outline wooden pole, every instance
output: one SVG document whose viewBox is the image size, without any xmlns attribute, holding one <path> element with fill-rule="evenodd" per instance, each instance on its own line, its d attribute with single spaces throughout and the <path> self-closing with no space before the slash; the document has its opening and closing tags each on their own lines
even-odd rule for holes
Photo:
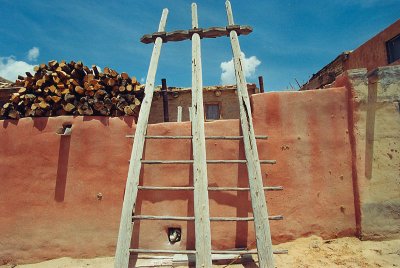
<svg viewBox="0 0 400 268">
<path fill-rule="evenodd" d="M 131 243 L 132 233 L 134 225 L 132 222 L 132 214 L 134 211 L 137 195 L 141 166 L 141 162 L 145 140 L 145 137 L 154 90 L 155 77 L 162 45 L 163 42 L 161 37 L 158 37 L 155 42 L 151 58 L 146 81 L 145 90 L 145 95 L 142 103 L 135 134 L 133 148 L 131 154 L 127 180 L 125 190 L 124 199 L 117 243 L 114 268 L 127 268 L 129 263 L 129 248 Z M 168 9 L 164 9 L 161 18 L 158 30 L 160 32 L 164 32 L 168 13 Z"/>
<path fill-rule="evenodd" d="M 195 226 L 196 267 L 212 267 L 211 246 L 211 236 L 210 223 L 209 206 L 207 172 L 206 151 L 205 141 L 204 122 L 203 93 L 202 72 L 200 37 L 198 33 L 194 33 L 192 37 L 192 115 L 193 157 L 194 161 L 193 165 L 194 181 L 194 202 Z M 192 2 L 192 29 L 198 29 L 197 5 Z"/>
<path fill-rule="evenodd" d="M 248 174 L 251 198 L 254 217 L 254 227 L 256 234 L 256 240 L 258 252 L 258 258 L 260 267 L 264 268 L 266 267 L 271 268 L 275 267 L 274 263 L 271 236 L 265 197 L 263 194 L 263 187 L 262 176 L 256 141 L 254 133 L 251 110 L 250 102 L 247 90 L 247 83 L 244 74 L 243 68 L 244 64 L 241 55 L 241 51 L 238 38 L 236 31 L 232 30 L 230 34 L 231 45 L 233 54 L 235 71 L 240 109 L 240 118 L 247 162 Z M 227 16 L 229 25 L 234 25 L 233 15 L 230 2 L 227 0 L 226 3 Z"/>
<path fill-rule="evenodd" d="M 167 90 L 166 79 L 164 78 L 160 81 L 162 81 L 162 91 L 161 89 L 163 96 L 163 106 L 164 118 L 164 122 L 169 122 L 169 118 L 168 103 L 168 95 Z"/>
<path fill-rule="evenodd" d="M 192 107 L 188 107 L 189 113 L 189 117 L 191 123 L 192 120 Z"/>
<path fill-rule="evenodd" d="M 182 122 L 182 106 L 178 106 L 177 109 L 177 122 Z"/>
<path fill-rule="evenodd" d="M 196 254 L 196 250 L 162 250 L 142 249 L 131 249 L 130 252 L 135 253 L 142 253 L 161 254 Z M 256 254 L 258 250 L 212 250 L 211 254 L 238 254 L 242 255 L 249 254 Z M 274 250 L 274 254 L 288 254 L 288 250 Z"/>
<path fill-rule="evenodd" d="M 264 93 L 264 88 L 263 77 L 261 76 L 258 77 L 259 83 L 259 85 L 260 93 Z"/>
</svg>

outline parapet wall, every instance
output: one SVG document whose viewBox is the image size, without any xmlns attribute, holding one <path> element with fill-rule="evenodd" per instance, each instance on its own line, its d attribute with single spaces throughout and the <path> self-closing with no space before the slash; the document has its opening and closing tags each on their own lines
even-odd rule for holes
<svg viewBox="0 0 400 268">
<path fill-rule="evenodd" d="M 132 141 L 124 136 L 134 133 L 135 127 L 133 118 L 83 117 L 64 116 L 51 118 L 25 118 L 18 121 L 8 120 L 0 121 L 0 182 L 0 262 L 29 262 L 65 256 L 77 257 L 110 256 L 114 254 Z M 284 192 L 266 192 L 270 215 L 283 214 L 285 220 L 271 223 L 274 244 L 313 234 L 328 238 L 355 235 L 356 230 L 351 149 L 349 131 L 347 90 L 343 87 L 326 90 L 297 92 L 276 92 L 252 95 L 253 117 L 256 135 L 269 135 L 269 140 L 258 140 L 259 159 L 277 159 L 277 165 L 262 165 L 263 180 L 266 186 L 284 185 Z M 146 221 L 136 226 L 134 247 L 168 249 L 194 249 L 194 222 Z M 171 192 L 143 191 L 139 193 L 136 214 L 156 215 L 193 216 L 193 192 Z M 223 249 L 256 246 L 252 222 L 212 222 L 212 248 Z M 140 183 L 144 185 L 163 186 L 183 186 L 192 185 L 191 168 L 187 165 L 165 165 L 161 166 L 144 166 Z M 226 216 L 241 217 L 252 216 L 248 192 L 209 192 L 211 216 Z M 144 159 L 191 159 L 191 141 L 147 140 L 145 149 Z M 240 164 L 214 164 L 208 166 L 209 186 L 235 186 L 244 187 L 248 186 L 246 166 Z M 215 141 L 207 140 L 207 159 L 244 159 L 244 149 L 240 142 L 229 140 Z M 206 123 L 206 135 L 240 135 L 240 125 L 237 120 L 222 120 Z M 156 135 L 190 135 L 190 122 L 149 125 L 148 133 Z M 182 241 L 171 245 L 168 240 L 167 227 L 182 227 Z M 72 136 L 60 136 L 55 133 L 65 123 L 72 124 Z"/>
</svg>

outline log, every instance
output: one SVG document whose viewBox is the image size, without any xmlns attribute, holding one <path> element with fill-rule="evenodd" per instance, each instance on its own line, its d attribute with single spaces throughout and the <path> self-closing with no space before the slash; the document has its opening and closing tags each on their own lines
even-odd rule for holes
<svg viewBox="0 0 400 268">
<path fill-rule="evenodd" d="M 99 72 L 97 66 L 96 65 L 92 65 L 92 69 L 96 78 L 99 76 Z"/>
<path fill-rule="evenodd" d="M 84 89 L 80 86 L 76 86 L 75 88 L 75 92 L 81 95 L 84 94 Z"/>
<path fill-rule="evenodd" d="M 128 74 L 123 72 L 122 74 L 121 72 L 121 78 L 127 80 L 129 79 L 129 75 Z"/>
</svg>

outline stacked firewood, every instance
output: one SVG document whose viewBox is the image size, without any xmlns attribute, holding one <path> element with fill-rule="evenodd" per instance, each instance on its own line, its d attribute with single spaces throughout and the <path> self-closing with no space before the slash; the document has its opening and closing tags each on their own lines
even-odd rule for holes
<svg viewBox="0 0 400 268">
<path fill-rule="evenodd" d="M 137 81 L 135 77 L 131 77 L 126 73 L 118 74 L 115 70 L 105 67 L 101 73 L 95 64 L 91 69 L 79 61 L 67 63 L 64 61 L 58 62 L 54 60 L 34 67 L 35 75 L 26 71 L 26 77 L 19 76 L 14 86 L 21 87 L 18 92 L 12 94 L 9 101 L 1 108 L 0 115 L 6 117 L 16 119 L 21 117 L 38 116 L 79 115 L 97 115 L 110 116 L 137 115 L 143 94 L 143 86 Z"/>
</svg>

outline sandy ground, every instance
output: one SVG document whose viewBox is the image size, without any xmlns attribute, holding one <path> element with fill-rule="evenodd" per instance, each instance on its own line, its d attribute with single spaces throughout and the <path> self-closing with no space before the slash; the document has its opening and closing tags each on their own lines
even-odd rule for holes
<svg viewBox="0 0 400 268">
<path fill-rule="evenodd" d="M 356 238 L 345 238 L 330 240 L 324 240 L 315 236 L 307 238 L 303 238 L 276 246 L 277 248 L 290 250 L 288 255 L 275 255 L 276 267 L 299 267 L 303 268 L 308 267 L 400 267 L 400 239 L 387 241 L 361 241 Z M 88 268 L 109 268 L 113 267 L 114 257 L 104 257 L 106 258 L 86 259 L 82 259 L 62 258 L 35 264 L 21 265 L 6 265 L 0 266 L 0 268 L 18 267 L 19 268 Z M 156 266 L 172 267 L 165 262 L 166 266 L 162 265 L 160 260 L 141 260 L 137 262 L 136 267 L 148 267 L 149 262 Z M 257 267 L 256 255 L 254 256 L 255 262 L 251 262 L 244 264 L 233 264 L 215 265 L 215 267 Z"/>
</svg>

